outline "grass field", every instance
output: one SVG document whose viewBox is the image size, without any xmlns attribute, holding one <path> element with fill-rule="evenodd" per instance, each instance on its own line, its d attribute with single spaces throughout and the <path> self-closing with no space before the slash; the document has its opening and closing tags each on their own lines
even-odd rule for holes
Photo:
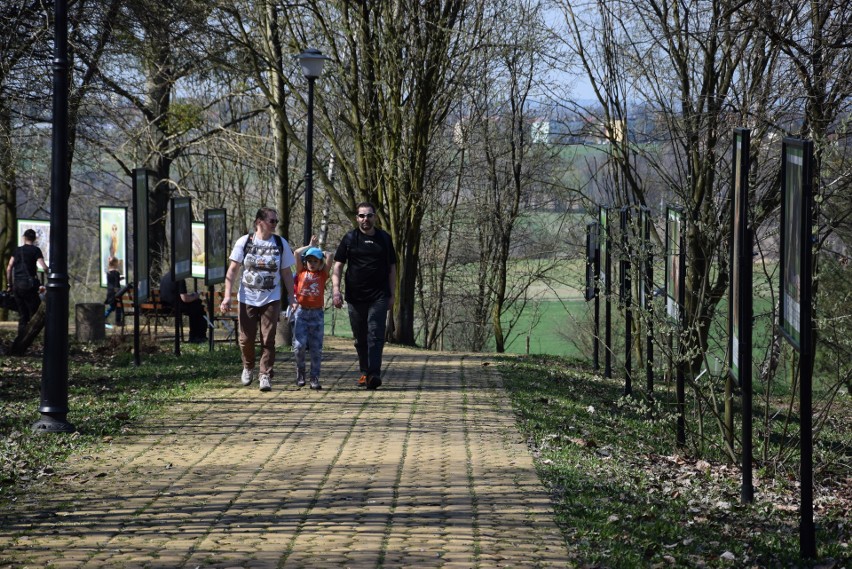
<svg viewBox="0 0 852 569">
<path fill-rule="evenodd" d="M 581 359 L 590 359 L 592 355 L 583 353 L 582 347 L 588 340 L 588 323 L 592 322 L 593 314 L 593 304 L 579 299 L 570 299 L 563 302 L 552 300 L 541 301 L 523 313 L 515 328 L 509 335 L 507 341 L 507 352 L 518 354 L 527 353 L 527 339 L 529 339 L 529 353 L 556 355 Z"/>
</svg>

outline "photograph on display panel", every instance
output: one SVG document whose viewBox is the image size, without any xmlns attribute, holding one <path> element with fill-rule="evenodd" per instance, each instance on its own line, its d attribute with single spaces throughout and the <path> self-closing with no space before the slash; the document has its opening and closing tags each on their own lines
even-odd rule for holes
<svg viewBox="0 0 852 569">
<path fill-rule="evenodd" d="M 809 174 L 810 146 L 798 139 L 785 139 L 782 152 L 782 167 L 781 274 L 781 332 L 796 350 L 801 350 L 802 324 L 802 294 L 804 273 L 803 260 L 805 256 L 805 241 L 810 236 L 805 234 L 806 214 L 804 207 L 808 198 L 807 192 L 809 185 L 807 178 Z"/>
<path fill-rule="evenodd" d="M 148 242 L 148 199 L 150 190 L 158 183 L 156 173 L 150 170 L 140 168 L 134 170 L 133 175 L 134 206 L 133 213 L 134 259 L 134 267 L 133 282 L 135 282 L 136 297 L 139 302 L 147 300 L 150 292 Z M 131 282 L 128 278 L 127 282 Z"/>
<path fill-rule="evenodd" d="M 597 222 L 587 223 L 587 228 L 586 243 L 587 247 L 586 256 L 586 277 L 585 298 L 587 301 L 595 298 L 596 292 L 595 280 L 598 251 L 598 226 Z"/>
<path fill-rule="evenodd" d="M 50 268 L 50 235 L 51 229 L 50 222 L 46 220 L 26 219 L 17 219 L 17 245 L 20 246 L 24 244 L 23 238 L 23 234 L 26 230 L 31 229 L 35 232 L 36 236 L 35 245 L 41 249 L 46 264 Z M 43 272 L 42 267 L 37 267 L 37 272 Z"/>
<path fill-rule="evenodd" d="M 172 226 L 171 236 L 172 260 L 172 267 L 175 282 L 191 277 L 192 273 L 192 216 L 190 199 L 185 197 L 172 198 L 171 222 Z"/>
<path fill-rule="evenodd" d="M 734 136 L 731 204 L 732 208 L 732 227 L 730 257 L 730 268 L 731 274 L 729 290 L 729 334 L 730 374 L 734 380 L 738 380 L 740 375 L 740 361 L 741 319 L 740 307 L 742 303 L 741 292 L 741 260 L 743 255 L 744 239 L 744 233 L 746 229 L 747 186 L 749 141 L 748 131 L 737 129 Z"/>
<path fill-rule="evenodd" d="M 127 208 L 100 206 L 99 211 L 100 222 L 99 226 L 100 254 L 99 264 L 100 272 L 100 287 L 107 287 L 107 275 L 111 259 L 115 259 L 114 264 L 121 275 L 126 275 L 128 268 L 126 263 L 127 257 L 127 245 L 126 241 L 127 231 Z"/>
<path fill-rule="evenodd" d="M 228 260 L 228 242 L 226 213 L 224 209 L 205 210 L 205 272 L 205 286 L 211 286 L 224 282 Z"/>
<path fill-rule="evenodd" d="M 194 221 L 191 225 L 192 242 L 191 275 L 194 278 L 205 278 L 205 223 Z"/>
<path fill-rule="evenodd" d="M 667 209 L 666 238 L 666 295 L 667 315 L 674 320 L 678 320 L 680 312 L 681 284 L 681 225 L 682 217 L 681 212 L 677 209 L 671 207 Z"/>
<path fill-rule="evenodd" d="M 638 231 L 640 239 L 640 251 L 638 269 L 637 297 L 639 306 L 644 307 L 648 306 L 649 296 L 648 286 L 647 279 L 647 268 L 646 263 L 650 253 L 649 249 L 650 245 L 650 214 L 648 208 L 643 207 L 639 209 L 638 221 Z"/>
</svg>

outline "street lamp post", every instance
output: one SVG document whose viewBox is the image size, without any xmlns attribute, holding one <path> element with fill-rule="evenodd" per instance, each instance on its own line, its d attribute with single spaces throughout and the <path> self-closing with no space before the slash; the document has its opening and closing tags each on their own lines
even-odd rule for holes
<svg viewBox="0 0 852 569">
<path fill-rule="evenodd" d="M 303 74 L 308 80 L 307 132 L 306 141 L 306 165 L 305 176 L 304 223 L 303 244 L 307 246 L 312 235 L 313 185 L 312 177 L 313 173 L 313 112 L 314 86 L 315 80 L 321 76 L 323 65 L 327 58 L 318 49 L 307 48 L 297 56 L 301 66 Z"/>
<path fill-rule="evenodd" d="M 70 433 L 77 429 L 67 421 L 68 405 L 68 335 L 69 289 L 67 269 L 67 239 L 68 231 L 67 210 L 69 170 L 68 163 L 68 104 L 69 92 L 68 29 L 67 0 L 55 0 L 53 84 L 53 125 L 52 146 L 50 263 L 46 289 L 46 323 L 41 390 L 40 419 L 32 425 L 33 432 L 47 432 Z"/>
</svg>

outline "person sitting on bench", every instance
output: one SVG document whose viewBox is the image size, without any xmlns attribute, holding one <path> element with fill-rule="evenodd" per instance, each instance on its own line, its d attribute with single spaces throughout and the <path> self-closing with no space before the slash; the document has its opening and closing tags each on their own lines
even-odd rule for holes
<svg viewBox="0 0 852 569">
<path fill-rule="evenodd" d="M 174 311 L 174 305 L 178 297 L 181 303 L 180 312 L 188 316 L 190 329 L 189 338 L 189 343 L 203 343 L 207 341 L 206 330 L 206 322 L 203 305 L 200 298 L 200 293 L 196 292 L 188 293 L 186 283 L 183 279 L 176 284 L 172 277 L 173 272 L 170 270 L 164 273 L 160 281 L 160 299 L 163 304 Z"/>
</svg>

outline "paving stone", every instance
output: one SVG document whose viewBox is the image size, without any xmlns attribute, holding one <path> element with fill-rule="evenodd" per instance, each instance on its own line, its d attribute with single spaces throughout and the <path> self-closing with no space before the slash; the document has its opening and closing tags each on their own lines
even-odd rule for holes
<svg viewBox="0 0 852 569">
<path fill-rule="evenodd" d="M 98 456 L 73 456 L 59 467 L 51 482 L 18 501 L 0 522 L 0 565 L 15 567 L 138 567 L 143 568 L 354 567 L 565 567 L 568 558 L 564 539 L 556 526 L 547 493 L 539 483 L 528 450 L 516 430 L 510 404 L 497 374 L 482 355 L 426 352 L 386 345 L 384 385 L 374 392 L 355 387 L 355 354 L 350 342 L 327 337 L 323 366 L 323 391 L 309 392 L 279 378 L 267 395 L 239 384 L 175 404 L 163 417 L 137 424 L 129 435 L 115 438 Z M 286 353 L 280 366 L 293 365 Z"/>
</svg>

